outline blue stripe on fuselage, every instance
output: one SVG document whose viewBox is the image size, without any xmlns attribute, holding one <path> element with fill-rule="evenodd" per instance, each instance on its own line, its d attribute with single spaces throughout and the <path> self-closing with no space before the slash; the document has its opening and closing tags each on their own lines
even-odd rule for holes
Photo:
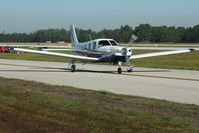
<svg viewBox="0 0 199 133">
<path fill-rule="evenodd" d="M 101 62 L 110 62 L 116 64 L 119 62 L 126 62 L 126 57 L 124 56 L 118 56 L 113 54 L 113 55 L 101 57 L 102 58 L 98 61 Z"/>
<path fill-rule="evenodd" d="M 90 51 L 86 50 L 88 51 L 83 52 L 85 51 L 74 51 L 76 54 L 84 56 L 91 57 L 99 58 L 100 60 L 96 62 L 108 62 L 116 64 L 119 62 L 126 62 L 126 57 L 124 56 L 117 56 L 117 55 L 105 52 L 94 51 Z"/>
</svg>

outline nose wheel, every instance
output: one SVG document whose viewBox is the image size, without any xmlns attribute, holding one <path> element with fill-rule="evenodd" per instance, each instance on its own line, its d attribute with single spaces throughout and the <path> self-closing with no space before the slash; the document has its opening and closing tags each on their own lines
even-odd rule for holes
<svg viewBox="0 0 199 133">
<path fill-rule="evenodd" d="M 128 67 L 127 70 L 127 72 L 132 72 L 133 70 L 133 68 L 132 67 Z"/>
<path fill-rule="evenodd" d="M 133 62 L 132 61 L 128 61 L 127 73 L 128 72 L 132 72 L 133 70 Z"/>
<path fill-rule="evenodd" d="M 129 61 L 128 63 L 127 72 L 132 72 L 133 70 L 133 62 Z M 117 72 L 119 73 L 117 74 L 122 74 L 122 62 L 118 62 L 119 67 L 118 68 Z"/>
</svg>

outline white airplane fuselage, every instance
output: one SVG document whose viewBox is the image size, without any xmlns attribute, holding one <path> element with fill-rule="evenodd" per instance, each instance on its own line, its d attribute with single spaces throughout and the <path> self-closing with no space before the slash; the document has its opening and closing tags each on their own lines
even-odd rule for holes
<svg viewBox="0 0 199 133">
<path fill-rule="evenodd" d="M 118 46 L 118 44 L 115 40 L 111 39 L 95 39 L 97 40 L 88 41 L 90 42 L 81 43 L 73 45 L 71 51 L 79 55 L 84 55 L 84 56 L 100 58 L 101 59 L 97 62 L 108 62 L 116 64 L 119 62 L 123 62 L 122 63 L 126 62 L 126 58 L 131 56 L 132 54 L 132 49 L 130 48 L 122 47 Z"/>
</svg>

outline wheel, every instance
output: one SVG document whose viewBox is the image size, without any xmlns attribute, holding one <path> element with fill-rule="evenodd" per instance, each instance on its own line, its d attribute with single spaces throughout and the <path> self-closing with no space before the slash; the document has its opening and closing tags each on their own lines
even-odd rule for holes
<svg viewBox="0 0 199 133">
<path fill-rule="evenodd" d="M 73 63 L 73 65 L 71 65 L 71 72 L 75 72 L 76 71 L 76 67 Z"/>
<path fill-rule="evenodd" d="M 122 68 L 120 66 L 118 69 L 118 74 L 121 74 L 122 72 Z"/>
<path fill-rule="evenodd" d="M 128 70 L 126 71 L 128 72 L 132 72 L 134 70 L 130 69 Z"/>
<path fill-rule="evenodd" d="M 131 68 L 127 68 L 127 72 L 132 72 L 134 70 Z"/>
</svg>

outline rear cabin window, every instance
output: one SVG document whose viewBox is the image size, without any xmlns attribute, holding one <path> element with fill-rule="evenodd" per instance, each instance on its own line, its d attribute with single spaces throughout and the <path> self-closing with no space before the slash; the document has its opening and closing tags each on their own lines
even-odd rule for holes
<svg viewBox="0 0 199 133">
<path fill-rule="evenodd" d="M 103 41 L 99 41 L 98 45 L 100 46 L 98 47 L 105 46 L 110 46 L 110 43 L 108 41 L 104 40 Z"/>
<path fill-rule="evenodd" d="M 89 43 L 88 49 L 91 50 L 91 43 Z"/>
<path fill-rule="evenodd" d="M 96 42 L 93 42 L 93 50 L 96 50 Z"/>
</svg>

